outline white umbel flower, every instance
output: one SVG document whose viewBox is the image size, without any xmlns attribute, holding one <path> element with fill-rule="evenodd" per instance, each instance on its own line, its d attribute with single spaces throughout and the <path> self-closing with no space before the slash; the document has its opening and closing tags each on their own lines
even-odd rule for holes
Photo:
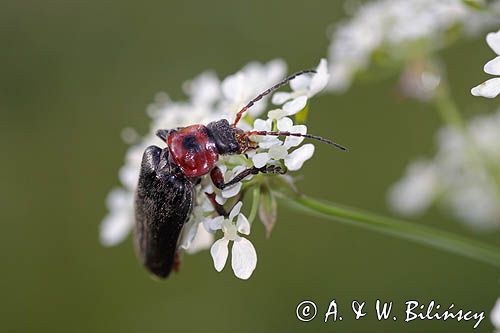
<svg viewBox="0 0 500 333">
<path fill-rule="evenodd" d="M 247 219 L 240 211 L 242 206 L 242 202 L 238 202 L 231 211 L 227 219 L 221 216 L 211 219 L 206 222 L 210 229 L 214 231 L 218 230 L 222 230 L 224 237 L 216 241 L 212 246 L 210 251 L 214 262 L 215 269 L 220 272 L 225 266 L 229 253 L 229 243 L 233 242 L 232 248 L 231 265 L 236 276 L 241 279 L 248 279 L 255 269 L 257 261 L 257 255 L 253 245 L 249 240 L 237 234 L 250 235 L 250 224 Z M 237 217 L 236 221 L 233 220 Z"/>
<path fill-rule="evenodd" d="M 422 213 L 433 204 L 440 204 L 449 210 L 458 218 L 472 228 L 482 230 L 500 228 L 500 191 L 499 186 L 500 177 L 500 110 L 495 114 L 478 116 L 469 121 L 466 127 L 466 134 L 453 127 L 445 127 L 439 130 L 437 137 L 437 154 L 431 159 L 412 162 L 407 169 L 406 173 L 390 190 L 388 196 L 389 205 L 396 211 L 404 215 L 417 215 Z"/>
<path fill-rule="evenodd" d="M 484 65 L 484 70 L 487 74 L 496 75 L 500 75 L 500 30 L 496 32 L 487 33 L 486 40 L 489 46 L 498 56 Z M 488 98 L 493 98 L 497 97 L 500 93 L 500 77 L 490 79 L 471 89 L 471 94 L 475 96 L 480 96 Z"/>
<path fill-rule="evenodd" d="M 491 312 L 490 316 L 490 320 L 493 325 L 497 331 L 500 331 L 500 298 L 498 298 Z"/>
<path fill-rule="evenodd" d="M 126 190 L 122 189 L 114 189 L 108 194 L 107 201 L 107 205 L 109 212 L 100 225 L 100 240 L 103 245 L 108 246 L 112 246 L 117 244 L 124 240 L 128 235 L 133 225 L 133 219 L 131 218 L 133 215 L 133 196 L 130 196 Z"/>
<path fill-rule="evenodd" d="M 362 3 L 351 18 L 336 25 L 331 34 L 331 43 L 329 47 L 329 71 L 331 78 L 327 88 L 332 91 L 342 92 L 348 89 L 357 74 L 369 68 L 377 53 L 383 55 L 383 59 L 389 58 L 393 63 L 404 62 L 410 57 L 414 57 L 416 48 L 422 53 L 429 53 L 446 46 L 449 41 L 449 32 L 456 27 L 461 27 L 466 34 L 474 34 L 499 22 L 500 20 L 486 11 L 478 11 L 466 6 L 465 1 L 455 0 L 379 0 Z M 498 5 L 498 0 L 493 2 Z"/>
<path fill-rule="evenodd" d="M 410 216 L 414 216 L 419 214 L 428 208 L 433 202 L 435 198 L 438 181 L 438 176 L 434 165 L 430 162 L 422 160 L 418 160 L 408 165 L 405 176 L 392 186 L 389 192 L 389 203 L 398 213 Z"/>
</svg>

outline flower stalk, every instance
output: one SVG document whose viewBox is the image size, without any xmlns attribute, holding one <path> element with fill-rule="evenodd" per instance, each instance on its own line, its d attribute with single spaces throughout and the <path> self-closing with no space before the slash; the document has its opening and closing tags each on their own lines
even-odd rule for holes
<svg viewBox="0 0 500 333">
<path fill-rule="evenodd" d="M 433 100 L 435 107 L 439 115 L 444 123 L 452 126 L 464 133 L 466 133 L 465 122 L 456 105 L 450 94 L 448 87 L 446 82 L 442 82 L 436 92 L 435 96 Z"/>
<path fill-rule="evenodd" d="M 500 248 L 499 248 L 444 231 L 435 229 L 430 227 L 379 215 L 358 209 L 317 200 L 304 195 L 298 195 L 293 198 L 280 196 L 283 203 L 292 208 L 310 214 L 326 218 L 331 220 L 356 226 L 371 230 L 442 250 L 455 254 L 473 259 L 500 268 Z"/>
</svg>

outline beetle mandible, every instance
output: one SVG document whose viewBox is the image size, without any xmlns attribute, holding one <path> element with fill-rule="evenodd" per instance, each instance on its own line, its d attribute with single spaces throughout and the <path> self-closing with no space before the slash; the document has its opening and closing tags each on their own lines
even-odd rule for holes
<svg viewBox="0 0 500 333">
<path fill-rule="evenodd" d="M 325 142 L 346 151 L 346 148 L 330 140 L 315 135 L 275 131 L 244 131 L 236 126 L 243 115 L 256 102 L 300 75 L 316 72 L 312 70 L 303 70 L 286 78 L 260 94 L 249 102 L 237 114 L 232 125 L 225 119 L 212 122 L 206 125 L 194 125 L 169 130 L 159 129 L 156 134 L 167 146 L 162 149 L 156 146 L 148 146 L 143 155 L 138 184 L 135 197 L 135 237 L 136 251 L 141 262 L 150 272 L 160 278 L 166 278 L 176 265 L 178 241 L 183 227 L 189 218 L 192 210 L 195 196 L 194 186 L 200 181 L 200 177 L 209 174 L 213 183 L 217 188 L 222 189 L 235 184 L 252 174 L 265 173 L 285 173 L 282 169 L 276 166 L 270 165 L 261 168 L 251 167 L 234 176 L 235 177 L 226 183 L 222 173 L 216 164 L 220 155 L 243 154 L 248 150 L 257 148 L 257 144 L 250 139 L 251 135 L 294 136 L 309 138 Z M 223 208 L 215 207 L 219 214 Z M 215 200 L 210 200 L 216 205 Z"/>
</svg>

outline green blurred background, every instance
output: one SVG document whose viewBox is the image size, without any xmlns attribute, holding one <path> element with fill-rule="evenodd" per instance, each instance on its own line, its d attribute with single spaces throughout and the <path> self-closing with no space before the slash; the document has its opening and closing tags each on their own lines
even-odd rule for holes
<svg viewBox="0 0 500 333">
<path fill-rule="evenodd" d="M 1 187 L 2 245 L 0 331 L 5 332 L 183 332 L 338 331 L 361 332 L 472 332 L 472 322 L 415 321 L 403 324 L 404 300 L 416 299 L 426 303 L 433 299 L 445 307 L 453 302 L 458 307 L 489 312 L 500 293 L 498 270 L 487 265 L 393 238 L 280 209 L 279 220 L 271 240 L 265 240 L 263 226 L 257 224 L 251 237 L 258 251 L 259 263 L 250 281 L 237 280 L 228 267 L 220 274 L 215 271 L 208 251 L 186 257 L 182 271 L 162 283 L 154 282 L 136 262 L 131 240 L 113 248 L 103 248 L 98 241 L 98 226 L 106 211 L 103 201 L 111 188 L 118 185 L 117 170 L 122 164 L 127 146 L 120 140 L 120 131 L 129 125 L 145 132 L 150 122 L 143 111 L 160 89 L 182 99 L 181 83 L 207 69 L 215 69 L 221 78 L 232 73 L 251 60 L 267 61 L 280 56 L 288 62 L 290 72 L 315 66 L 327 51 L 326 27 L 344 16 L 342 1 L 220 1 L 215 3 L 188 1 L 3 1 L 0 16 L 0 145 L 3 157 L 0 167 Z M 406 163 L 416 156 L 433 154 L 433 134 L 440 124 L 435 112 L 423 104 L 398 98 L 394 90 L 396 75 L 379 84 L 359 83 L 344 95 L 325 95 L 313 100 L 309 126 L 315 134 L 335 133 L 335 138 L 352 149 L 347 155 L 317 144 L 317 154 L 303 169 L 304 179 L 299 185 L 304 192 L 316 197 L 388 214 L 384 198 L 388 186 L 402 175 Z M 493 56 L 482 38 L 462 42 L 441 53 L 447 64 L 454 94 L 467 116 L 492 109 L 495 103 L 469 96 L 469 87 L 485 79 L 480 67 Z M 324 324 L 320 315 L 310 324 L 297 321 L 294 307 L 304 299 L 313 299 L 324 313 L 331 299 L 336 299 L 345 318 L 342 322 Z M 430 212 L 417 221 L 500 245 L 500 233 L 476 234 L 439 211 Z M 399 321 L 376 322 L 371 303 L 377 298 L 394 301 Z M 361 321 L 354 321 L 349 310 L 352 299 L 369 301 L 371 313 Z M 490 333 L 492 326 L 486 319 L 477 331 Z"/>
</svg>

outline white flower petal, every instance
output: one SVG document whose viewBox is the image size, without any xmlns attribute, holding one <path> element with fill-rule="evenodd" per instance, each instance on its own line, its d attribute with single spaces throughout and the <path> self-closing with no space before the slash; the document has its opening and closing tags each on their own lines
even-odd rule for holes
<svg viewBox="0 0 500 333">
<path fill-rule="evenodd" d="M 266 75 L 268 79 L 269 80 L 274 82 L 280 79 L 285 75 L 287 67 L 286 62 L 281 59 L 275 59 L 270 61 L 263 66 L 267 72 Z"/>
<path fill-rule="evenodd" d="M 191 96 L 194 104 L 199 105 L 208 105 L 214 102 L 220 98 L 220 82 L 215 73 L 210 71 L 206 71 L 201 74 L 196 78 L 190 81 L 186 82 L 183 86 L 183 88 L 187 94 Z"/>
<path fill-rule="evenodd" d="M 278 137 L 274 136 L 267 136 L 265 140 L 259 142 L 258 144 L 260 148 L 264 149 L 268 149 L 272 146 L 277 144 L 281 144 L 281 142 Z M 252 157 L 253 159 L 253 156 Z"/>
<path fill-rule="evenodd" d="M 222 193 L 217 193 L 215 197 L 215 200 L 218 204 L 223 205 L 225 204 L 226 200 L 227 199 L 222 196 Z"/>
<path fill-rule="evenodd" d="M 205 200 L 203 200 L 200 208 L 201 212 L 206 213 L 215 211 L 213 205 L 208 198 L 207 199 L 205 195 Z M 201 193 L 203 193 L 202 191 Z"/>
<path fill-rule="evenodd" d="M 207 232 L 214 232 L 214 230 L 212 230 L 211 225 L 212 218 L 211 217 L 207 217 L 202 220 L 202 224 Z"/>
<path fill-rule="evenodd" d="M 496 75 L 500 75 L 500 56 L 497 57 L 491 60 L 484 65 L 484 71 L 489 74 Z"/>
<path fill-rule="evenodd" d="M 218 240 L 212 245 L 210 252 L 214 262 L 214 266 L 217 271 L 220 272 L 224 267 L 227 260 L 228 254 L 228 245 L 229 241 L 225 238 L 222 238 Z"/>
<path fill-rule="evenodd" d="M 252 243 L 248 240 L 242 237 L 238 237 L 234 242 L 232 249 L 232 267 L 235 274 L 238 278 L 247 280 L 252 274 L 256 266 L 257 260 L 257 255 L 254 247 Z"/>
<path fill-rule="evenodd" d="M 307 126 L 305 125 L 295 125 L 289 130 L 293 133 L 307 134 Z"/>
<path fill-rule="evenodd" d="M 101 243 L 105 246 L 113 246 L 119 243 L 125 239 L 133 228 L 134 221 L 133 208 L 133 194 L 122 189 L 113 189 L 106 198 L 106 204 L 109 210 L 108 214 L 101 223 L 99 234 Z"/>
<path fill-rule="evenodd" d="M 133 207 L 133 194 L 121 188 L 115 188 L 110 192 L 106 198 L 106 205 L 109 210 L 121 210 L 128 206 Z"/>
<path fill-rule="evenodd" d="M 221 86 L 223 94 L 228 100 L 235 101 L 239 100 L 245 88 L 244 84 L 245 78 L 244 74 L 240 72 L 229 76 L 223 81 Z"/>
<path fill-rule="evenodd" d="M 481 84 L 471 89 L 471 94 L 475 96 L 480 96 L 488 98 L 495 98 L 500 92 L 500 78 L 494 78 L 488 80 Z"/>
<path fill-rule="evenodd" d="M 252 156 L 255 156 L 256 152 L 255 150 L 249 150 L 251 151 L 247 151 L 246 154 L 250 159 L 254 157 Z"/>
<path fill-rule="evenodd" d="M 303 163 L 312 157 L 315 149 L 314 145 L 310 144 L 306 144 L 301 147 L 295 150 L 285 158 L 285 165 L 290 171 L 294 171 L 298 170 L 302 167 Z"/>
<path fill-rule="evenodd" d="M 313 77 L 310 84 L 309 89 L 308 97 L 312 97 L 325 88 L 328 83 L 329 79 L 329 76 L 326 59 L 321 59 L 320 63 L 316 69 L 317 72 Z"/>
<path fill-rule="evenodd" d="M 197 229 L 195 234 L 189 245 L 186 250 L 187 253 L 192 254 L 210 248 L 214 241 L 214 237 L 212 233 L 209 232 L 204 228 L 202 223 L 197 223 Z"/>
<path fill-rule="evenodd" d="M 243 204 L 240 200 L 239 202 L 234 205 L 230 213 L 229 214 L 229 220 L 232 221 L 236 215 L 237 216 L 240 212 L 241 208 Z"/>
<path fill-rule="evenodd" d="M 353 79 L 354 73 L 350 65 L 346 63 L 339 63 L 329 67 L 332 80 L 329 80 L 328 85 L 328 89 L 337 93 L 341 93 L 346 91 L 352 83 Z"/>
<path fill-rule="evenodd" d="M 253 127 L 254 125 L 254 130 L 259 131 L 270 131 L 271 129 L 271 121 L 267 120 L 260 119 L 256 119 L 254 122 Z"/>
<path fill-rule="evenodd" d="M 500 328 L 500 298 L 498 298 L 491 312 L 490 317 L 491 322 L 495 328 L 495 329 L 499 330 Z"/>
<path fill-rule="evenodd" d="M 276 109 L 268 112 L 268 118 L 272 120 L 278 120 L 286 116 L 286 112 L 284 110 L 280 109 Z"/>
<path fill-rule="evenodd" d="M 243 234 L 248 235 L 250 234 L 250 224 L 248 220 L 243 214 L 239 214 L 238 216 L 237 223 L 237 231 Z"/>
<path fill-rule="evenodd" d="M 122 183 L 126 188 L 130 190 L 135 189 L 139 178 L 140 165 L 141 163 L 144 150 L 147 146 L 149 140 L 145 139 L 140 143 L 136 145 L 132 146 L 126 154 L 126 164 L 120 168 L 119 173 L 119 178 Z"/>
<path fill-rule="evenodd" d="M 224 217 L 222 216 L 218 216 L 214 218 L 207 218 L 205 223 L 205 226 L 208 226 L 207 230 L 214 231 L 222 229 L 222 225 L 224 221 Z"/>
<path fill-rule="evenodd" d="M 116 245 L 124 240 L 129 234 L 133 226 L 133 218 L 129 215 L 125 213 L 112 212 L 105 217 L 101 223 L 100 228 L 100 233 L 99 233 L 101 244 L 105 246 L 112 246 Z"/>
<path fill-rule="evenodd" d="M 186 250 L 187 249 L 191 246 L 192 241 L 195 237 L 198 229 L 198 223 L 191 219 L 183 228 L 183 233 L 181 242 L 180 246 L 181 248 Z"/>
<path fill-rule="evenodd" d="M 243 183 L 239 182 L 229 187 L 222 190 L 221 194 L 223 198 L 230 198 L 236 196 L 240 191 Z"/>
<path fill-rule="evenodd" d="M 298 137 L 290 136 L 285 139 L 284 147 L 287 149 L 288 149 L 299 146 L 302 143 L 304 139 L 304 137 Z"/>
<path fill-rule="evenodd" d="M 277 127 L 279 131 L 290 131 L 293 125 L 293 121 L 289 117 L 285 117 L 283 118 L 278 120 L 277 123 Z"/>
<path fill-rule="evenodd" d="M 392 185 L 389 191 L 388 196 L 390 206 L 398 213 L 408 216 L 415 216 L 426 210 L 433 202 L 438 192 L 439 176 L 438 171 L 434 164 L 430 161 L 422 160 L 418 160 L 408 165 L 405 175 L 396 183 Z"/>
<path fill-rule="evenodd" d="M 272 99 L 272 103 L 276 105 L 280 105 L 291 99 L 293 96 L 293 94 L 288 92 L 277 92 L 273 95 Z"/>
<path fill-rule="evenodd" d="M 288 155 L 287 148 L 281 144 L 276 144 L 278 145 L 274 145 L 269 149 L 268 153 L 271 158 L 275 160 L 279 160 L 283 159 Z"/>
<path fill-rule="evenodd" d="M 210 184 L 206 186 L 202 189 L 202 192 L 209 194 L 211 194 L 215 192 L 215 187 Z"/>
<path fill-rule="evenodd" d="M 233 174 L 236 175 L 240 173 L 246 169 L 246 166 L 244 165 L 239 165 L 235 166 L 232 170 Z M 243 161 L 242 163 L 244 163 Z"/>
<path fill-rule="evenodd" d="M 286 113 L 288 115 L 293 115 L 304 109 L 307 103 L 307 96 L 300 96 L 284 104 L 282 108 Z"/>
<path fill-rule="evenodd" d="M 126 188 L 134 188 L 137 184 L 139 177 L 139 170 L 135 169 L 136 165 L 134 165 L 134 169 L 128 165 L 124 165 L 126 166 L 121 167 L 119 171 L 119 178 L 122 184 L 124 184 Z"/>
<path fill-rule="evenodd" d="M 299 91 L 307 89 L 310 84 L 311 80 L 311 75 L 309 74 L 304 74 L 302 75 L 297 77 L 290 81 L 290 87 L 291 87 L 293 91 Z"/>
<path fill-rule="evenodd" d="M 500 31 L 496 32 L 487 33 L 486 40 L 487 43 L 494 52 L 498 55 L 500 55 Z"/>
<path fill-rule="evenodd" d="M 218 166 L 222 174 L 225 174 L 227 171 L 227 166 L 225 164 L 222 164 L 218 165 Z"/>
<path fill-rule="evenodd" d="M 304 138 L 305 137 L 289 136 L 285 138 L 284 146 L 288 149 L 292 147 L 295 147 L 299 145 L 303 142 Z M 293 133 L 307 134 L 307 127 L 304 125 L 296 125 L 294 126 L 290 126 L 286 131 Z"/>
<path fill-rule="evenodd" d="M 285 138 L 284 146 L 288 149 L 292 147 L 295 147 L 301 144 L 305 138 L 301 137 L 290 136 Z M 295 133 L 306 134 L 307 132 L 307 127 L 304 125 L 296 125 L 291 128 L 290 132 Z"/>
<path fill-rule="evenodd" d="M 255 154 L 252 158 L 252 161 L 255 167 L 260 168 L 266 165 L 266 164 L 270 159 L 270 157 L 268 153 L 257 153 L 259 154 Z"/>
</svg>

